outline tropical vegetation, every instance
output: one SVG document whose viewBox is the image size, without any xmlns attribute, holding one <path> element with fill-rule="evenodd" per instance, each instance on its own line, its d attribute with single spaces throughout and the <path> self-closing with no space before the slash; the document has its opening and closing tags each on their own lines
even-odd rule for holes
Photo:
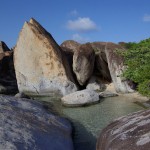
<svg viewBox="0 0 150 150">
<path fill-rule="evenodd" d="M 125 46 L 127 50 L 123 52 L 123 55 L 125 59 L 125 64 L 127 67 L 123 75 L 126 78 L 131 80 L 137 84 L 137 90 L 142 94 L 146 96 L 150 97 L 150 38 L 145 40 L 144 40 L 138 43 L 126 43 Z"/>
</svg>

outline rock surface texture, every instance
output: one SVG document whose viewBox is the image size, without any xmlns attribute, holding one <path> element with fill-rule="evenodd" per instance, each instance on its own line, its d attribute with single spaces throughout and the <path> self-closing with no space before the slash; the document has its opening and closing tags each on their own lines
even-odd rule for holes
<svg viewBox="0 0 150 150">
<path fill-rule="evenodd" d="M 100 52 L 96 54 L 95 61 L 95 67 L 97 71 L 99 76 L 100 76 L 102 80 L 106 81 L 111 82 L 111 77 L 110 72 L 108 66 L 108 64 L 106 60 L 106 56 L 104 52 Z"/>
<path fill-rule="evenodd" d="M 100 79 L 105 82 L 111 82 L 111 77 L 110 72 L 108 66 L 107 58 L 106 57 L 105 51 L 106 43 L 108 42 L 92 42 L 94 43 L 90 43 L 94 50 L 96 55 L 95 56 L 94 74 L 98 76 L 99 76 Z"/>
<path fill-rule="evenodd" d="M 64 41 L 60 46 L 63 51 L 63 52 L 67 59 L 69 63 L 69 67 L 71 68 L 71 71 L 73 75 L 74 80 L 75 78 L 75 83 L 79 86 L 80 86 L 78 82 L 75 73 L 74 75 L 73 66 L 73 57 L 74 53 L 78 48 L 81 44 L 75 41 L 71 40 L 66 40 L 68 41 Z"/>
<path fill-rule="evenodd" d="M 91 76 L 93 72 L 94 65 L 95 59 L 95 54 L 93 49 L 91 45 L 89 44 L 91 43 L 87 43 L 85 44 L 84 44 L 78 47 L 78 49 L 74 52 L 73 59 L 73 70 L 76 75 L 78 81 L 80 85 L 85 85 L 87 81 Z"/>
<path fill-rule="evenodd" d="M 72 82 L 74 82 L 67 60 L 63 54 L 61 49 L 54 40 L 53 38 L 39 23 L 33 19 L 31 19 L 30 22 L 25 22 L 25 23 L 22 30 L 21 31 L 14 53 L 14 61 L 17 80 L 19 91 L 24 93 L 28 95 L 49 95 L 50 92 L 54 92 L 58 93 L 62 95 L 65 95 L 76 91 L 77 89 L 76 85 Z"/>
<path fill-rule="evenodd" d="M 61 98 L 61 100 L 63 104 L 63 105 L 68 106 L 76 107 L 77 106 L 83 106 L 88 105 L 90 104 L 99 102 L 100 98 L 99 100 L 99 94 L 96 92 L 92 90 L 85 89 L 85 90 L 78 91 L 65 96 Z"/>
<path fill-rule="evenodd" d="M 148 150 L 150 147 L 150 110 L 146 110 L 148 111 L 143 111 L 137 112 L 132 114 L 118 119 L 111 123 L 104 129 L 103 130 L 100 135 L 97 142 L 97 149 L 95 150 Z"/>
<path fill-rule="evenodd" d="M 60 45 L 62 49 L 66 52 L 69 52 L 74 53 L 81 44 L 75 41 L 71 40 L 66 40 L 68 41 L 65 41 Z"/>
<path fill-rule="evenodd" d="M 116 91 L 121 93 L 125 93 L 134 92 L 133 88 L 132 90 L 131 87 L 130 82 L 126 80 L 125 81 L 122 77 L 123 69 L 124 71 L 125 67 L 123 63 L 123 58 L 116 53 L 116 49 L 124 50 L 123 49 L 120 45 L 119 45 L 112 43 L 107 43 L 105 48 L 106 58 L 107 56 L 108 65 L 112 80 L 114 84 Z"/>
<path fill-rule="evenodd" d="M 98 91 L 103 91 L 105 89 L 105 85 L 99 82 L 100 81 L 96 78 L 98 77 L 92 76 L 88 82 L 88 83 L 86 87 L 86 89 Z"/>
<path fill-rule="evenodd" d="M 13 51 L 10 51 L 10 50 L 4 42 L 0 42 L 0 93 L 10 94 L 15 93 L 18 91 L 16 77 L 14 69 L 13 56 Z"/>
<path fill-rule="evenodd" d="M 111 97 L 115 97 L 119 95 L 116 93 L 111 92 L 106 90 L 107 91 L 101 92 L 99 92 L 99 96 L 103 98 Z"/>
<path fill-rule="evenodd" d="M 67 120 L 51 113 L 45 109 L 44 108 L 40 103 L 31 100 L 25 99 L 17 99 L 13 97 L 4 96 L 0 96 L 0 146 L 0 150 L 73 150 L 73 144 L 71 135 L 72 133 L 72 128 L 70 122 Z"/>
</svg>

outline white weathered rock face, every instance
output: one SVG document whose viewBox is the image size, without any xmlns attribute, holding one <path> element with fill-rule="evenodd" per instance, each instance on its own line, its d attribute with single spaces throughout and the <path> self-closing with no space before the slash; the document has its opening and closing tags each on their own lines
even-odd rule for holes
<svg viewBox="0 0 150 150">
<path fill-rule="evenodd" d="M 78 91 L 65 96 L 61 98 L 61 100 L 63 104 L 63 105 L 67 106 L 71 106 L 73 107 L 78 106 L 82 106 L 87 105 L 98 102 L 100 100 L 99 98 L 99 94 L 96 92 L 92 90 L 85 89 L 85 90 Z"/>
<path fill-rule="evenodd" d="M 113 43 L 107 43 L 105 49 L 105 51 L 107 59 L 108 65 L 112 80 L 114 84 L 116 91 L 122 93 L 128 93 L 133 92 L 135 91 L 131 89 L 132 83 L 130 86 L 130 83 L 122 78 L 122 74 L 124 69 L 123 58 L 120 56 L 116 54 L 115 50 L 117 49 L 121 49 L 122 48 L 118 45 Z"/>
<path fill-rule="evenodd" d="M 38 94 L 43 95 L 47 95 L 51 92 L 55 92 L 61 94 L 61 95 L 65 95 L 76 91 L 77 89 L 76 85 L 73 82 L 72 73 L 71 75 L 70 69 L 66 60 L 62 53 L 61 49 L 54 40 L 52 36 L 37 22 L 33 19 L 31 19 L 30 22 L 25 22 L 25 23 L 22 30 L 21 31 L 14 53 L 14 61 L 17 80 L 19 91 L 29 95 Z"/>
</svg>

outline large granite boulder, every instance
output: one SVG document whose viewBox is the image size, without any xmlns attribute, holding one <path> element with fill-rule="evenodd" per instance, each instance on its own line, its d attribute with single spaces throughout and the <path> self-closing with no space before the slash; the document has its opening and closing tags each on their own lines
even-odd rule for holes
<svg viewBox="0 0 150 150">
<path fill-rule="evenodd" d="M 13 57 L 13 51 L 10 50 L 4 42 L 0 42 L 0 88 L 1 86 L 0 91 L 0 93 L 10 94 L 17 93 L 18 90 L 17 85 L 16 77 L 14 68 Z"/>
<path fill-rule="evenodd" d="M 91 76 L 93 72 L 94 65 L 95 59 L 95 54 L 93 49 L 91 45 L 89 44 L 91 43 L 85 43 L 87 44 L 83 44 L 80 46 L 78 48 L 74 53 L 73 58 L 73 70 L 76 75 L 78 81 L 80 85 L 85 85 L 87 81 L 88 81 Z"/>
<path fill-rule="evenodd" d="M 97 148 L 96 150 L 137 150 L 148 150 L 150 146 L 150 110 L 145 110 L 147 111 L 142 111 L 131 114 L 118 119 L 109 124 L 101 133 L 97 141 Z"/>
<path fill-rule="evenodd" d="M 71 125 L 69 121 L 56 115 L 49 111 L 44 108 L 44 106 L 37 102 L 32 100 L 26 99 L 17 99 L 13 97 L 4 96 L 0 96 L 0 146 L 0 150 L 73 150 L 73 144 L 71 134 L 72 136 L 72 129 Z"/>
<path fill-rule="evenodd" d="M 111 82 L 111 77 L 110 72 L 108 66 L 108 64 L 106 60 L 106 56 L 104 52 L 100 52 L 96 54 L 95 61 L 95 69 L 97 72 L 97 76 L 98 74 L 100 78 L 105 81 Z"/>
<path fill-rule="evenodd" d="M 80 86 L 78 82 L 75 74 L 73 70 L 73 57 L 74 53 L 81 44 L 75 41 L 71 40 L 67 40 L 63 42 L 60 46 L 63 51 L 63 52 L 66 57 L 68 62 L 69 62 L 69 66 L 71 69 L 71 71 L 73 75 L 75 82 L 78 86 Z"/>
<path fill-rule="evenodd" d="M 95 59 L 94 74 L 95 74 L 101 78 L 101 80 L 108 82 L 111 82 L 111 77 L 110 72 L 108 66 L 108 64 L 105 52 L 106 42 L 92 42 L 94 43 L 90 43 L 94 50 L 96 55 L 95 54 Z"/>
<path fill-rule="evenodd" d="M 78 91 L 65 96 L 61 98 L 62 104 L 65 106 L 75 107 L 80 106 L 91 105 L 89 104 L 98 103 L 100 101 L 99 94 L 96 92 L 92 90 L 86 89 L 84 90 Z"/>
<path fill-rule="evenodd" d="M 58 45 L 53 38 L 38 22 L 33 19 L 32 18 L 29 22 L 25 22 L 25 23 L 22 30 L 21 31 L 14 53 L 14 61 L 17 80 L 19 91 L 24 93 L 28 95 L 49 95 L 50 92 L 55 92 L 62 95 L 65 95 L 76 91 L 77 89 L 76 85 L 72 82 L 74 82 L 70 69 L 70 68 L 66 59 L 62 52 L 61 48 Z"/>
<path fill-rule="evenodd" d="M 66 40 L 68 41 L 65 41 L 60 45 L 62 49 L 66 52 L 69 52 L 74 53 L 81 44 L 75 41 L 71 40 Z"/>
<path fill-rule="evenodd" d="M 119 50 L 126 50 L 124 49 L 119 45 L 112 43 L 107 43 L 106 46 L 105 51 L 107 59 L 108 65 L 112 80 L 114 84 L 116 91 L 121 93 L 125 93 L 134 92 L 134 90 L 130 87 L 132 87 L 132 83 L 130 81 L 126 80 L 122 77 L 122 74 L 125 68 L 124 64 L 124 60 L 123 57 L 118 54 L 117 54 L 116 50 L 118 49 Z"/>
<path fill-rule="evenodd" d="M 101 52 L 105 52 L 106 43 L 108 42 L 93 42 L 91 43 L 90 43 L 94 50 L 96 54 Z M 106 61 L 107 61 L 107 60 L 106 59 Z"/>
</svg>

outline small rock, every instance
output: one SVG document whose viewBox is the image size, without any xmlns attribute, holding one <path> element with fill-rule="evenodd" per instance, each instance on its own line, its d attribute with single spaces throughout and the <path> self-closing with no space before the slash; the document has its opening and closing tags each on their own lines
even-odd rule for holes
<svg viewBox="0 0 150 150">
<path fill-rule="evenodd" d="M 109 97 L 114 97 L 119 95 L 117 93 L 113 93 L 109 91 L 103 91 L 105 92 L 101 92 L 99 93 L 100 97 L 106 98 Z"/>
<path fill-rule="evenodd" d="M 78 91 L 65 96 L 61 98 L 62 104 L 66 106 L 76 107 L 77 106 L 83 106 L 88 105 L 90 104 L 99 102 L 100 98 L 99 99 L 99 94 L 96 92 L 92 90 L 85 89 L 85 90 Z"/>
</svg>

